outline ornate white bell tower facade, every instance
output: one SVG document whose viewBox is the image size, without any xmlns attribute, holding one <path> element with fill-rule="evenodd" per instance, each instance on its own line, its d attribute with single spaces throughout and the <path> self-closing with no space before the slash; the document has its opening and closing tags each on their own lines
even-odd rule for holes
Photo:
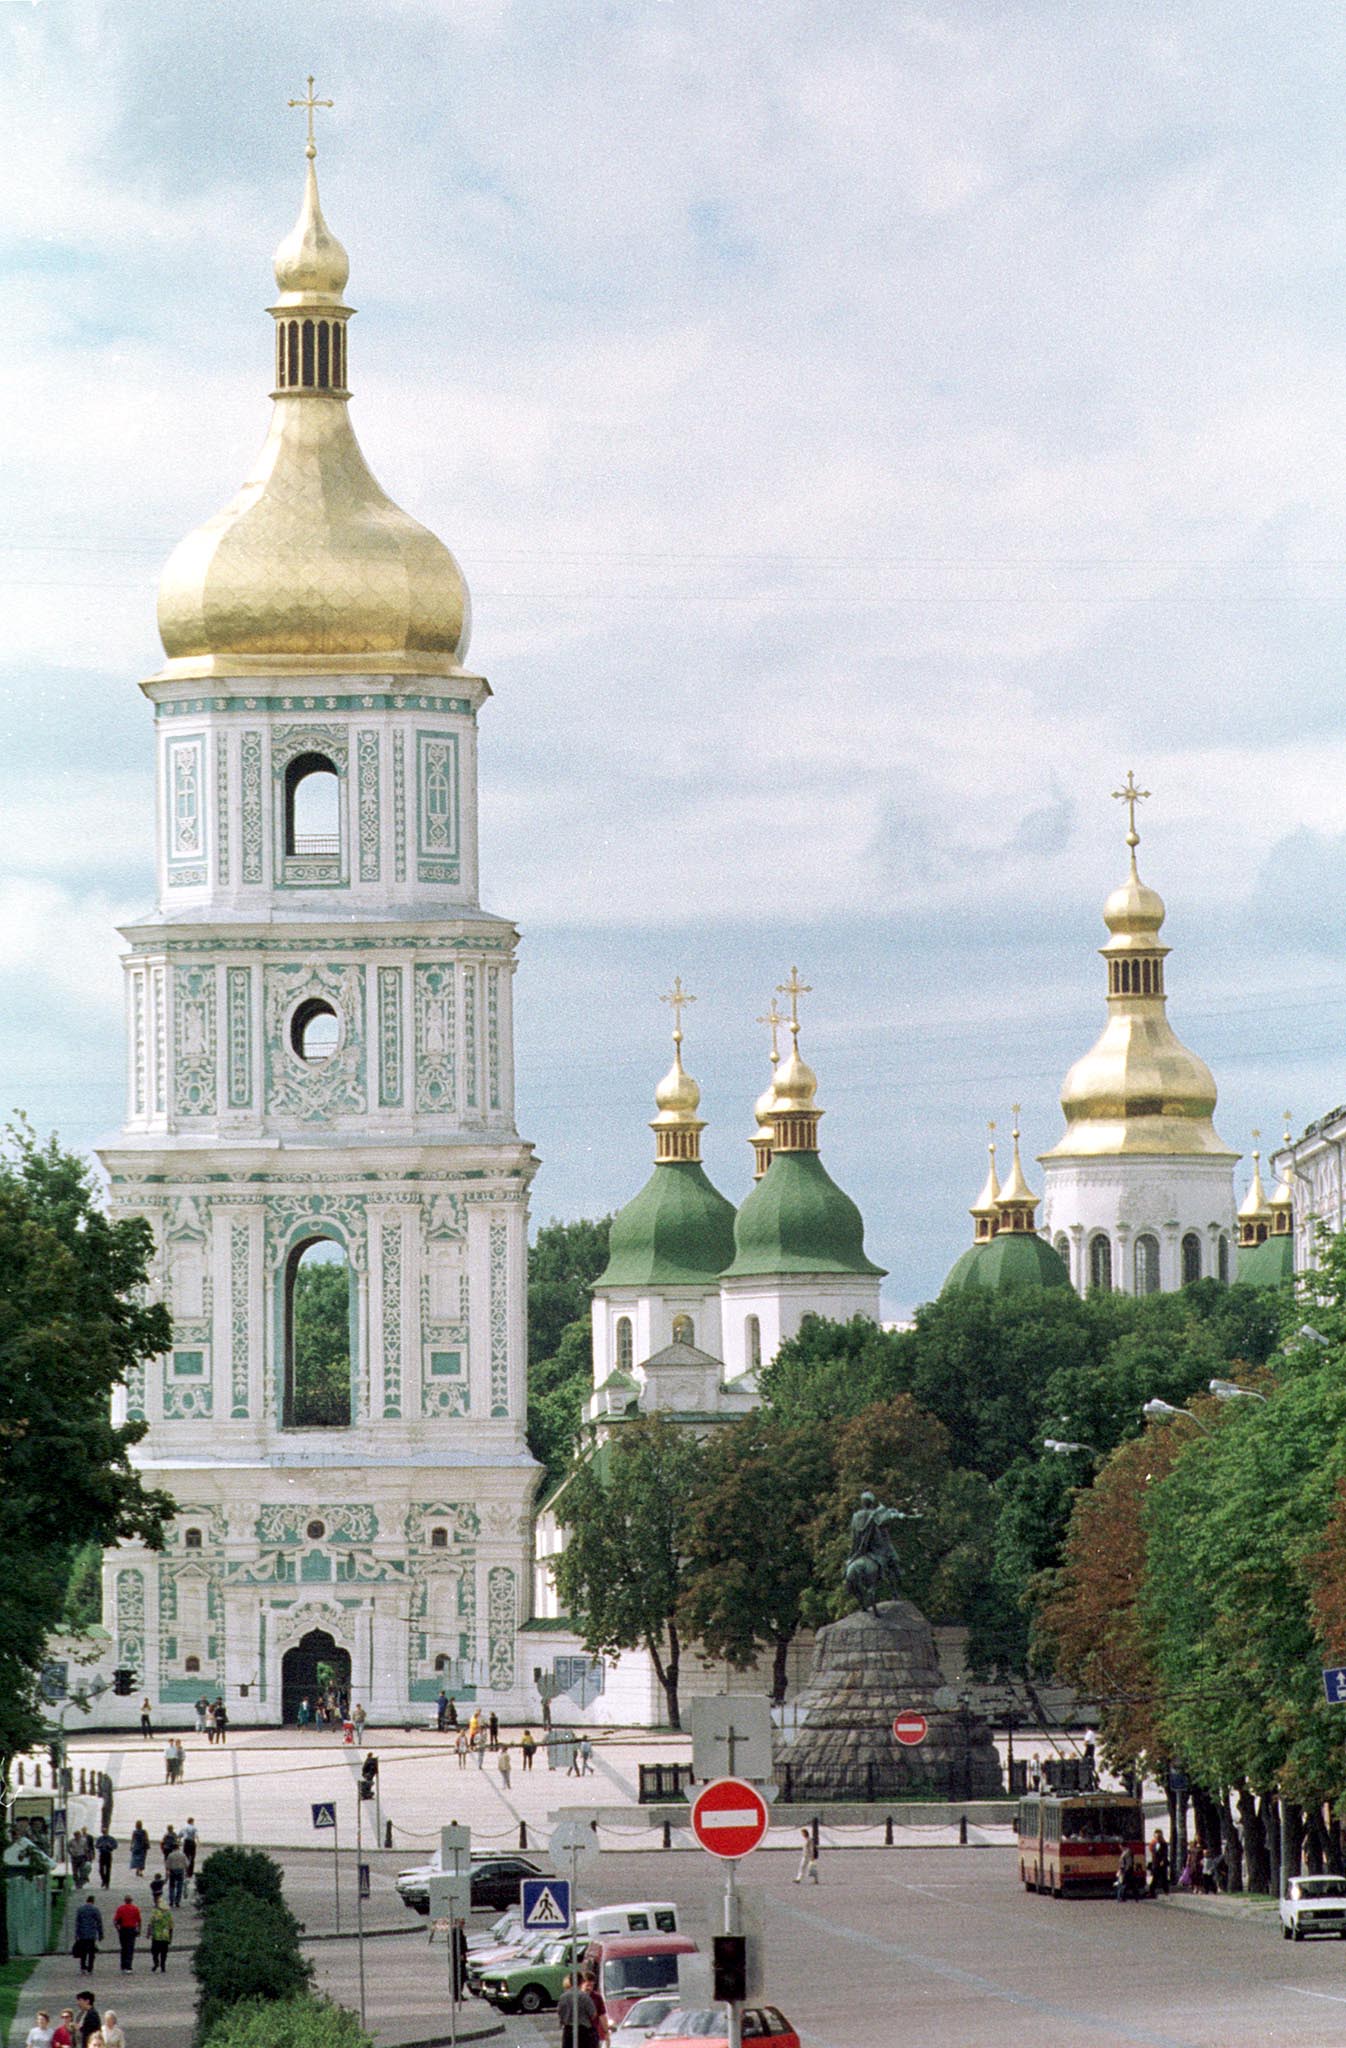
<svg viewBox="0 0 1346 2048">
<path fill-rule="evenodd" d="M 489 686 L 466 669 L 468 594 L 451 552 L 383 496 L 348 422 L 346 255 L 321 216 L 314 172 L 310 81 L 307 187 L 298 223 L 276 254 L 274 419 L 259 462 L 232 504 L 175 550 L 159 589 L 165 666 L 145 684 L 158 731 L 158 908 L 127 931 L 128 1111 L 122 1135 L 102 1151 L 118 1213 L 144 1215 L 155 1234 L 158 1281 L 174 1318 L 174 1350 L 131 1385 L 123 1410 L 150 1425 L 136 1460 L 180 1505 L 163 1555 L 126 1545 L 106 1559 L 104 1616 L 118 1652 L 169 1722 L 187 1720 L 195 1698 L 223 1696 L 234 1722 L 277 1722 L 329 1672 L 379 1721 L 424 1715 L 441 1687 L 509 1716 L 532 1701 L 515 1634 L 526 1612 L 528 1512 L 537 1469 L 525 1446 L 527 1191 L 537 1162 L 514 1128 L 511 996 L 516 930 L 478 904 L 475 723 Z M 348 1263 L 349 1385 L 318 1421 L 304 1408 L 295 1353 L 295 1276 L 316 1239 Z"/>
</svg>

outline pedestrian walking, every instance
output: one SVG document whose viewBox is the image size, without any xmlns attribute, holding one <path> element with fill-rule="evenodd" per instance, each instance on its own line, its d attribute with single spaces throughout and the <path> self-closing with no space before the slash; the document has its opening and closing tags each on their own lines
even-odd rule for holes
<svg viewBox="0 0 1346 2048">
<path fill-rule="evenodd" d="M 818 1857 L 811 1828 L 807 1825 L 800 1828 L 801 1846 L 800 1858 L 794 1881 L 798 1883 L 802 1883 L 807 1875 L 815 1885 L 819 1882 L 818 1873 Z"/>
<path fill-rule="evenodd" d="M 570 1758 L 566 1774 L 568 1776 L 573 1775 L 578 1777 L 580 1773 L 579 1747 L 577 1743 L 572 1740 L 570 1748 Z"/>
<path fill-rule="evenodd" d="M 197 1721 L 197 1733 L 207 1734 L 207 1720 L 210 1703 L 207 1697 L 203 1695 L 196 1700 L 194 1709 Z"/>
<path fill-rule="evenodd" d="M 187 1862 L 187 1877 L 189 1881 L 193 1878 L 199 1845 L 199 1834 L 193 1817 L 189 1816 L 182 1831 L 181 1844 Z"/>
<path fill-rule="evenodd" d="M 101 2034 L 103 2048 L 126 2048 L 126 2039 L 115 2011 L 107 2010 L 103 2016 Z"/>
<path fill-rule="evenodd" d="M 94 1846 L 97 1859 L 100 1885 L 105 1889 L 110 1887 L 113 1856 L 119 1844 L 105 1829 L 98 1838 Z"/>
<path fill-rule="evenodd" d="M 95 2005 L 92 1992 L 82 1991 L 77 1996 L 75 2022 L 76 2038 L 83 2048 L 87 2048 L 93 2036 L 101 2030 L 101 2019 Z"/>
<path fill-rule="evenodd" d="M 150 1845 L 150 1838 L 142 1820 L 138 1819 L 133 1828 L 129 1843 L 129 1866 L 132 1875 L 143 1875 Z"/>
<path fill-rule="evenodd" d="M 588 1996 L 595 2009 L 595 2035 L 601 2045 L 610 2041 L 610 2027 L 606 2003 L 599 1986 L 597 1970 L 589 1964 L 582 1966 L 580 1985 L 582 1992 Z"/>
<path fill-rule="evenodd" d="M 160 1850 L 166 1864 L 168 1856 L 178 1845 L 179 1838 L 171 1823 L 166 1828 L 164 1833 L 160 1840 Z"/>
<path fill-rule="evenodd" d="M 557 2015 L 563 2048 L 593 2048 L 599 2048 L 595 2008 L 592 2000 L 582 1986 L 573 1983 L 571 1976 L 565 1976 L 563 1989 L 557 2005 Z"/>
<path fill-rule="evenodd" d="M 63 2009 L 58 2022 L 52 2033 L 52 2048 L 74 2048 L 75 2038 L 75 2028 L 74 2015 L 72 2009 Z"/>
<path fill-rule="evenodd" d="M 492 1709 L 488 1719 L 489 1743 L 490 1750 L 494 1753 L 499 1748 L 499 1725 L 497 1713 Z"/>
<path fill-rule="evenodd" d="M 537 1745 L 529 1727 L 524 1729 L 520 1744 L 522 1767 L 525 1772 L 532 1771 Z"/>
<path fill-rule="evenodd" d="M 170 1738 L 165 1744 L 163 1752 L 165 1776 L 165 1783 L 173 1784 L 175 1777 L 176 1749 L 174 1741 Z"/>
<path fill-rule="evenodd" d="M 157 1872 L 150 1881 L 149 1887 L 155 1909 L 161 1904 L 166 1885 L 166 1878 L 162 1872 Z"/>
<path fill-rule="evenodd" d="M 1120 1855 L 1115 1886 L 1118 1902 L 1134 1902 L 1142 1896 L 1141 1876 L 1136 1864 L 1135 1855 L 1129 1845 L 1124 1845 Z"/>
<path fill-rule="evenodd" d="M 1169 1862 L 1167 1841 L 1161 1829 L 1156 1828 L 1149 1845 L 1148 1868 L 1149 1877 L 1148 1894 L 1151 1898 L 1168 1893 L 1170 1888 Z"/>
<path fill-rule="evenodd" d="M 150 1921 L 151 1965 L 152 1973 L 166 1974 L 166 1959 L 174 1934 L 174 1914 L 167 1905 L 159 1904 L 153 1910 Z"/>
<path fill-rule="evenodd" d="M 479 1770 L 483 1769 L 488 1740 L 486 1729 L 479 1725 L 472 1739 L 472 1747 L 476 1756 L 477 1766 Z"/>
<path fill-rule="evenodd" d="M 357 1703 L 352 1718 L 355 1736 L 356 1744 L 363 1746 L 363 1738 L 367 1717 L 366 1711 L 362 1703 Z"/>
<path fill-rule="evenodd" d="M 187 1873 L 187 1860 L 183 1848 L 178 1843 L 165 1859 L 165 1868 L 168 1880 L 168 1903 L 171 1910 L 181 1906 L 185 1888 Z"/>
<path fill-rule="evenodd" d="M 135 1951 L 142 1924 L 142 1916 L 132 1897 L 128 1893 L 113 1914 L 113 1924 L 117 1930 L 120 1946 L 120 1968 L 123 1973 L 132 1973 Z"/>
<path fill-rule="evenodd" d="M 442 1687 L 436 1700 L 437 1724 L 437 1730 L 443 1733 L 446 1723 L 447 1710 L 449 1703 L 447 1693 Z"/>
<path fill-rule="evenodd" d="M 593 1775 L 593 1745 L 586 1734 L 581 1740 L 578 1746 L 578 1756 L 580 1764 L 580 1775 Z"/>
<path fill-rule="evenodd" d="M 511 1779 L 511 1761 L 508 1745 L 500 1745 L 497 1754 L 497 1761 L 502 1787 L 505 1792 L 510 1791 Z"/>
<path fill-rule="evenodd" d="M 468 1738 L 465 1730 L 460 1728 L 456 1737 L 455 1746 L 459 1768 L 466 1768 L 468 1748 Z"/>
<path fill-rule="evenodd" d="M 142 1738 L 147 1740 L 152 1739 L 153 1733 L 151 1700 L 146 1696 L 141 1703 L 139 1719 Z"/>
<path fill-rule="evenodd" d="M 175 1766 L 174 1783 L 181 1785 L 185 1777 L 186 1751 L 181 1738 L 175 1738 Z"/>
<path fill-rule="evenodd" d="M 311 1721 L 312 1711 L 309 1699 L 305 1696 L 301 1700 L 296 1711 L 296 1724 L 299 1729 L 306 1729 Z"/>
<path fill-rule="evenodd" d="M 74 1890 L 82 1890 L 86 1883 L 94 1855 L 93 1839 L 86 1828 L 76 1828 L 69 1841 L 69 1852 Z"/>
<path fill-rule="evenodd" d="M 215 1730 L 216 1742 L 222 1746 L 226 1743 L 228 1724 L 228 1712 L 223 1700 L 217 1698 L 214 1709 Z"/>
<path fill-rule="evenodd" d="M 35 2022 L 26 2036 L 25 2048 L 51 2048 L 54 2029 L 51 2023 L 49 2014 L 46 2010 L 38 2009 L 35 2015 Z"/>
<path fill-rule="evenodd" d="M 456 1705 L 452 1696 L 449 1696 L 445 1722 L 446 1729 L 456 1730 L 459 1724 Z"/>
</svg>

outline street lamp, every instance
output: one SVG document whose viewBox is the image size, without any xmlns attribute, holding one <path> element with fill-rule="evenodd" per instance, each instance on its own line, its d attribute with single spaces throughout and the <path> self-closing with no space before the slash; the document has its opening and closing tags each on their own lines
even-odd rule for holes
<svg viewBox="0 0 1346 2048">
<path fill-rule="evenodd" d="M 1268 1402 L 1268 1396 L 1255 1390 L 1224 1379 L 1214 1378 L 1209 1381 L 1209 1390 L 1219 1401 L 1229 1401 L 1248 1398 L 1264 1403 Z"/>
<path fill-rule="evenodd" d="M 1188 1409 L 1177 1407 L 1157 1397 L 1153 1397 L 1144 1404 L 1142 1410 L 1143 1415 L 1151 1419 L 1183 1419 L 1190 1422 L 1205 1434 L 1210 1435 L 1212 1431 Z"/>
<path fill-rule="evenodd" d="M 1096 1447 L 1083 1442 L 1048 1437 L 1043 1439 L 1043 1447 L 1049 1453 L 1057 1455 L 1069 1455 L 1083 1453 L 1098 1456 Z"/>
<path fill-rule="evenodd" d="M 1330 1340 L 1315 1328 L 1306 1323 L 1299 1327 L 1298 1335 L 1325 1348 L 1330 1348 Z"/>
</svg>

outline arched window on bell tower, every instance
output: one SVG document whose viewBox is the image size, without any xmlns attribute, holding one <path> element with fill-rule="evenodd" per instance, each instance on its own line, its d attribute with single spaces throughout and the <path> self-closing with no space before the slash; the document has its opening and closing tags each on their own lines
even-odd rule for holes
<svg viewBox="0 0 1346 2048">
<path fill-rule="evenodd" d="M 340 813 L 340 777 L 334 763 L 326 756 L 315 752 L 301 754 L 288 764 L 284 778 L 284 853 L 289 857 L 337 855 L 341 850 Z"/>
<path fill-rule="evenodd" d="M 344 1249 L 330 1238 L 314 1237 L 294 1246 L 286 1262 L 284 1277 L 284 1343 L 282 1420 L 286 1428 L 344 1428 L 353 1423 L 352 1329 L 354 1322 L 354 1276 Z"/>
</svg>

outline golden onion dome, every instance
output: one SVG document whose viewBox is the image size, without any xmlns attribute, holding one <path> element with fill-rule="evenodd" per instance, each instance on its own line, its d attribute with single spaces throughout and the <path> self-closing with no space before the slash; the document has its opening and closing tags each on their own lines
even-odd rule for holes
<svg viewBox="0 0 1346 2048">
<path fill-rule="evenodd" d="M 681 1034 L 676 1034 L 673 1064 L 654 1090 L 658 1115 L 654 1121 L 655 1127 L 687 1123 L 694 1120 L 701 1100 L 699 1085 L 684 1069 L 681 1062 Z"/>
<path fill-rule="evenodd" d="M 799 1054 L 796 1040 L 776 1071 L 770 1094 L 772 1116 L 814 1110 L 817 1088 L 817 1076 Z"/>
<path fill-rule="evenodd" d="M 1252 1154 L 1253 1169 L 1248 1189 L 1237 1210 L 1237 1218 L 1242 1223 L 1270 1220 L 1271 1207 L 1266 1196 L 1260 1172 L 1260 1151 L 1254 1150 Z"/>
<path fill-rule="evenodd" d="M 998 1207 L 1002 1210 L 1010 1206 L 1035 1205 L 1038 1199 L 1030 1189 L 1023 1171 L 1019 1148 L 1020 1132 L 1016 1125 L 1012 1135 L 1012 1164 L 1010 1173 L 998 1195 Z"/>
<path fill-rule="evenodd" d="M 387 497 L 369 470 L 350 424 L 346 372 L 347 307 L 340 301 L 349 270 L 346 253 L 323 219 L 311 153 L 299 219 L 276 251 L 276 384 L 271 429 L 252 472 L 228 506 L 178 544 L 160 577 L 158 619 L 168 677 L 374 671 L 381 674 L 440 675 L 460 672 L 470 636 L 470 604 L 465 579 L 449 548 Z"/>
<path fill-rule="evenodd" d="M 773 1071 L 772 1079 L 759 1096 L 754 1106 L 754 1118 L 759 1129 L 770 1132 L 772 1112 L 775 1106 L 775 1076 Z"/>
<path fill-rule="evenodd" d="M 969 1213 L 975 1218 L 996 1217 L 1001 1196 L 996 1166 L 996 1148 L 993 1140 L 988 1146 L 989 1163 L 987 1177 L 982 1189 L 976 1200 L 971 1206 Z"/>
<path fill-rule="evenodd" d="M 1234 1158 L 1212 1126 L 1218 1091 L 1209 1067 L 1178 1040 L 1166 1016 L 1164 962 L 1169 950 L 1158 938 L 1165 914 L 1162 898 L 1142 882 L 1137 871 L 1133 814 L 1129 876 L 1108 898 L 1103 913 L 1111 936 L 1101 952 L 1108 965 L 1108 1019 L 1095 1047 L 1068 1070 L 1060 1100 L 1068 1124 L 1065 1136 L 1042 1158 L 1055 1159 L 1129 1154 Z"/>
</svg>

